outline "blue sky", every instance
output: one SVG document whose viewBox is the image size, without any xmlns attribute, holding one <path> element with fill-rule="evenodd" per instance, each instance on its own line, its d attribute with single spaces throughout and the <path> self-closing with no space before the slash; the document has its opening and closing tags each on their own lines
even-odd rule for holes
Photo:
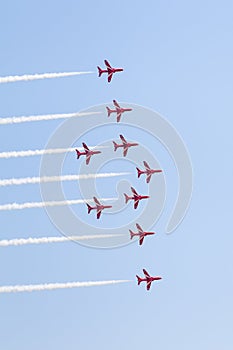
<svg viewBox="0 0 233 350">
<path fill-rule="evenodd" d="M 147 1 L 143 3 L 108 2 L 46 1 L 34 2 L 22 0 L 18 3 L 6 2 L 1 5 L 1 43 L 0 58 L 1 76 L 51 72 L 94 70 L 107 58 L 114 65 L 122 66 L 126 69 L 107 84 L 106 79 L 97 79 L 97 73 L 87 76 L 0 85 L 0 117 L 75 112 L 96 105 L 109 104 L 114 97 L 119 101 L 142 105 L 158 112 L 172 123 L 185 142 L 192 160 L 194 172 L 194 190 L 190 208 L 183 222 L 171 236 L 164 233 L 174 200 L 177 182 L 175 169 L 166 150 L 145 135 L 140 135 L 141 140 L 155 155 L 166 170 L 167 196 L 164 212 L 155 227 L 157 236 L 147 240 L 141 248 L 136 242 L 119 249 L 91 249 L 71 242 L 59 244 L 1 248 L 0 259 L 1 270 L 0 285 L 117 279 L 133 279 L 133 283 L 113 286 L 16 294 L 1 294 L 0 345 L 4 350 L 23 349 L 93 349 L 157 347 L 162 350 L 171 349 L 232 349 L 232 291 L 232 185 L 232 60 L 232 14 L 233 6 L 231 1 L 175 1 Z M 7 239 L 19 237 L 61 235 L 42 208 L 22 211 L 0 212 L 1 238 Z M 0 151 L 42 149 L 61 121 L 0 126 Z M 39 175 L 40 157 L 0 160 L 1 179 Z M 0 188 L 1 204 L 15 202 L 40 201 L 40 187 L 35 185 Z M 136 287 L 135 275 L 144 267 L 153 274 L 161 275 L 164 279 L 153 285 L 150 293 L 146 292 L 144 286 Z M 100 190 L 112 197 L 117 179 L 105 182 L 100 181 Z M 74 163 L 68 165 L 69 156 L 63 168 L 68 172 L 76 169 Z M 134 137 L 135 133 L 125 128 L 124 132 Z M 141 182 L 138 189 L 146 189 L 145 183 Z M 137 185 L 133 175 L 128 179 Z M 77 132 L 77 145 L 82 142 Z M 130 216 L 136 214 L 126 208 Z M 117 126 L 116 138 L 120 135 Z M 81 218 L 86 218 L 84 209 Z M 67 188 L 70 197 L 73 192 Z M 96 223 L 91 216 L 90 223 Z"/>
</svg>

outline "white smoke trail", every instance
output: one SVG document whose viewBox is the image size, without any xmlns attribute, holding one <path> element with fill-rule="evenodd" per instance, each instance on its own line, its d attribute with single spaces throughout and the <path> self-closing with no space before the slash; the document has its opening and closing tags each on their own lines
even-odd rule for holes
<svg viewBox="0 0 233 350">
<path fill-rule="evenodd" d="M 0 187 L 7 186 L 15 185 L 34 184 L 49 182 L 70 181 L 75 181 L 96 178 L 103 178 L 120 176 L 124 175 L 128 175 L 130 173 L 124 172 L 120 172 L 122 173 L 104 173 L 90 174 L 72 175 L 54 176 L 34 177 L 19 178 L 5 179 L 0 180 Z"/>
<path fill-rule="evenodd" d="M 56 149 L 47 149 L 35 150 L 19 151 L 1 152 L 0 154 L 0 158 L 6 158 L 4 159 L 21 157 L 37 156 L 47 154 L 55 154 L 71 152 L 75 152 L 75 148 L 58 148 Z"/>
<path fill-rule="evenodd" d="M 33 74 L 29 75 L 13 76 L 0 77 L 0 83 L 6 83 L 24 81 L 29 81 L 43 79 L 47 79 L 64 77 L 75 76 L 79 75 L 90 74 L 94 72 L 88 71 L 84 72 L 71 72 L 53 73 Z"/>
<path fill-rule="evenodd" d="M 107 281 L 99 281 L 79 282 L 57 283 L 40 284 L 28 285 L 3 286 L 0 287 L 0 293 L 25 292 L 40 291 L 50 290 L 63 289 L 86 287 L 102 286 L 111 285 L 122 283 L 127 283 L 132 281 L 130 280 L 109 280 Z"/>
<path fill-rule="evenodd" d="M 23 238 L 6 240 L 0 240 L 0 247 L 17 246 L 27 245 L 34 244 L 41 244 L 56 243 L 60 243 L 70 241 L 78 241 L 94 239 L 111 238 L 117 237 L 124 236 L 124 234 L 99 234 L 101 235 L 96 235 L 76 236 L 70 236 L 64 237 L 66 236 L 56 237 L 50 237 L 30 238 L 32 237 L 27 238 Z"/>
<path fill-rule="evenodd" d="M 75 152 L 76 148 L 77 149 L 81 151 L 84 149 L 82 148 L 79 147 L 75 148 L 65 148 L 47 149 L 35 150 L 19 151 L 1 152 L 0 154 L 0 158 L 8 159 L 9 158 L 25 157 L 32 156 L 38 156 L 48 154 L 58 154 L 62 153 Z M 89 149 L 93 149 L 97 147 L 99 149 L 107 147 L 108 146 L 89 146 Z"/>
<path fill-rule="evenodd" d="M 74 113 L 56 114 L 40 115 L 24 116 L 18 117 L 14 117 L 0 118 L 0 125 L 12 124 L 28 122 L 40 121 L 51 120 L 80 117 L 85 116 L 99 114 L 103 113 L 101 112 L 76 112 Z"/>
<path fill-rule="evenodd" d="M 35 202 L 17 203 L 13 203 L 0 205 L 0 211 L 18 210 L 34 208 L 38 208 L 56 206 L 62 206 L 80 204 L 88 202 L 93 202 L 93 199 L 78 199 L 76 200 L 57 201 L 41 202 Z M 110 201 L 117 200 L 117 198 L 101 198 L 100 201 Z"/>
</svg>

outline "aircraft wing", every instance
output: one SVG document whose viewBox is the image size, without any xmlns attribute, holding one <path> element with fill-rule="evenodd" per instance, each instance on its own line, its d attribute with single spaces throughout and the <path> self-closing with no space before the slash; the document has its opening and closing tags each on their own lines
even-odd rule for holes
<svg viewBox="0 0 233 350">
<path fill-rule="evenodd" d="M 139 232 L 142 233 L 143 233 L 143 230 L 141 226 L 137 223 L 136 222 L 136 226 Z"/>
<path fill-rule="evenodd" d="M 106 67 L 111 69 L 112 68 L 109 62 L 105 59 L 104 62 L 106 66 Z"/>
<path fill-rule="evenodd" d="M 144 236 L 143 236 L 139 239 L 139 243 L 141 246 L 144 240 Z"/>
<path fill-rule="evenodd" d="M 89 150 L 88 146 L 83 142 L 82 144 L 84 149 L 87 151 Z"/>
<path fill-rule="evenodd" d="M 148 272 L 144 269 L 143 268 L 143 272 L 146 278 L 147 276 L 147 278 L 151 277 Z"/>
<path fill-rule="evenodd" d="M 126 147 L 128 146 L 124 147 L 123 156 L 125 157 L 126 156 L 128 151 L 128 147 Z"/>
<path fill-rule="evenodd" d="M 102 210 L 97 210 L 97 219 L 99 219 L 101 215 Z"/>
<path fill-rule="evenodd" d="M 147 290 L 150 290 L 151 285 L 151 281 L 149 282 L 147 282 Z"/>
<path fill-rule="evenodd" d="M 101 205 L 101 204 L 97 198 L 95 197 L 93 197 L 94 201 L 97 205 Z"/>
<path fill-rule="evenodd" d="M 149 183 L 151 179 L 151 176 L 153 175 L 150 174 L 148 175 L 147 176 L 146 182 Z"/>
<path fill-rule="evenodd" d="M 134 205 L 134 209 L 137 209 L 139 202 L 139 200 L 135 200 Z"/>
<path fill-rule="evenodd" d="M 117 101 L 115 100 L 113 100 L 113 104 L 116 106 L 114 107 L 121 108 Z"/>
<path fill-rule="evenodd" d="M 146 169 L 149 170 L 151 169 L 147 162 L 145 161 L 143 161 L 143 163 Z"/>
<path fill-rule="evenodd" d="M 108 82 L 111 82 L 112 76 L 113 76 L 113 72 L 108 72 Z"/>
<path fill-rule="evenodd" d="M 117 122 L 120 122 L 121 117 L 122 113 L 120 112 L 118 113 L 117 114 Z"/>
<path fill-rule="evenodd" d="M 127 144 L 127 142 L 123 135 L 121 133 L 120 138 L 122 140 L 123 144 Z"/>
<path fill-rule="evenodd" d="M 138 194 L 134 188 L 132 187 L 131 186 L 131 190 L 134 195 L 138 196 Z"/>
<path fill-rule="evenodd" d="M 86 164 L 88 165 L 90 161 L 91 157 L 91 155 L 87 155 L 86 158 Z"/>
</svg>

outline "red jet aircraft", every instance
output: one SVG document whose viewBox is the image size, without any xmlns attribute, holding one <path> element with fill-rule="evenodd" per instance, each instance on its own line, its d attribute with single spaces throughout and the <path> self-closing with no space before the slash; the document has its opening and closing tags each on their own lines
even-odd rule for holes
<svg viewBox="0 0 233 350">
<path fill-rule="evenodd" d="M 132 109 L 130 108 L 124 108 L 120 107 L 120 106 L 116 100 L 113 100 L 113 104 L 115 105 L 116 109 L 111 109 L 108 107 L 106 107 L 108 113 L 108 117 L 110 117 L 111 113 L 116 113 L 117 115 L 117 122 L 120 122 L 121 117 L 123 113 L 128 111 L 132 111 Z"/>
<path fill-rule="evenodd" d="M 146 182 L 149 183 L 151 179 L 151 176 L 155 173 L 159 173 L 163 171 L 161 170 L 151 169 L 150 167 L 146 161 L 143 161 L 144 167 L 145 165 L 145 170 L 141 170 L 137 167 L 138 178 L 141 176 L 139 175 L 146 174 Z"/>
<path fill-rule="evenodd" d="M 138 223 L 136 223 L 136 226 L 138 230 L 138 233 L 134 233 L 131 229 L 130 231 L 129 229 L 130 235 L 131 240 L 134 236 L 138 236 L 140 237 L 139 240 L 139 245 L 142 245 L 143 242 L 145 237 L 148 235 L 152 235 L 156 233 L 154 232 L 148 232 L 144 231 Z"/>
<path fill-rule="evenodd" d="M 142 278 L 137 275 L 136 275 L 138 283 L 139 286 L 141 282 L 145 281 L 147 285 L 147 290 L 149 290 L 151 286 L 151 284 L 153 281 L 162 279 L 163 278 L 158 276 L 154 277 L 150 276 L 148 272 L 144 269 L 143 268 L 143 272 L 145 276 L 145 278 Z"/>
<path fill-rule="evenodd" d="M 118 148 L 123 147 L 124 151 L 123 149 L 123 156 L 125 157 L 127 154 L 129 148 L 133 146 L 138 146 L 138 143 L 131 143 L 127 142 L 123 135 L 120 135 L 120 139 L 122 140 L 122 144 L 118 144 L 114 141 L 113 140 L 114 150 L 115 152 Z"/>
<path fill-rule="evenodd" d="M 129 200 L 134 200 L 134 208 L 135 210 L 138 206 L 140 200 L 150 198 L 148 195 L 139 195 L 133 187 L 131 187 L 131 190 L 133 194 L 133 196 L 129 196 L 125 193 L 124 192 L 125 200 L 126 205 Z"/>
<path fill-rule="evenodd" d="M 88 210 L 88 215 L 91 211 L 92 210 L 97 210 L 97 219 L 99 219 L 103 210 L 108 208 L 112 208 L 112 206 L 108 205 L 102 205 L 96 197 L 93 197 L 94 201 L 96 204 L 96 206 L 92 207 L 87 203 L 86 202 Z"/>
<path fill-rule="evenodd" d="M 107 69 L 103 69 L 103 70 L 98 66 L 97 66 L 99 74 L 99 78 L 102 74 L 103 73 L 107 73 L 108 75 L 108 82 L 111 82 L 112 77 L 114 73 L 123 71 L 123 68 L 115 68 L 111 67 L 111 66 L 107 60 L 104 60 L 104 62 L 106 66 Z"/>
<path fill-rule="evenodd" d="M 77 158 L 78 160 L 81 155 L 85 155 L 86 157 L 86 164 L 88 165 L 90 161 L 92 155 L 101 153 L 101 151 L 90 150 L 86 144 L 84 143 L 82 143 L 84 150 L 84 152 L 81 152 L 77 149 L 76 148 Z"/>
</svg>

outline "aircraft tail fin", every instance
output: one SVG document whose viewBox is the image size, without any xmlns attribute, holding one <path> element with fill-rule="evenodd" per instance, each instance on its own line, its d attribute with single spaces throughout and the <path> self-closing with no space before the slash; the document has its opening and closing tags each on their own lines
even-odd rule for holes
<svg viewBox="0 0 233 350">
<path fill-rule="evenodd" d="M 109 118 L 112 112 L 112 110 L 108 107 L 106 107 L 108 115 Z"/>
<path fill-rule="evenodd" d="M 115 141 L 113 141 L 114 149 L 115 152 L 119 146 L 118 145 Z"/>
<path fill-rule="evenodd" d="M 93 208 L 87 203 L 86 202 L 88 210 L 88 214 L 90 214 L 90 213 Z"/>
<path fill-rule="evenodd" d="M 77 158 L 78 160 L 81 155 L 81 152 L 77 149 L 76 148 Z"/>
<path fill-rule="evenodd" d="M 130 197 L 125 193 L 124 192 L 125 200 L 126 205 L 130 199 Z"/>
<path fill-rule="evenodd" d="M 137 275 L 136 274 L 137 280 L 139 286 L 142 281 L 142 279 Z"/>
<path fill-rule="evenodd" d="M 97 66 L 98 70 L 98 76 L 100 77 L 102 75 L 103 71 L 99 66 Z"/>
<path fill-rule="evenodd" d="M 141 176 L 142 172 L 138 167 L 136 167 L 138 176 L 138 178 Z"/>
</svg>

